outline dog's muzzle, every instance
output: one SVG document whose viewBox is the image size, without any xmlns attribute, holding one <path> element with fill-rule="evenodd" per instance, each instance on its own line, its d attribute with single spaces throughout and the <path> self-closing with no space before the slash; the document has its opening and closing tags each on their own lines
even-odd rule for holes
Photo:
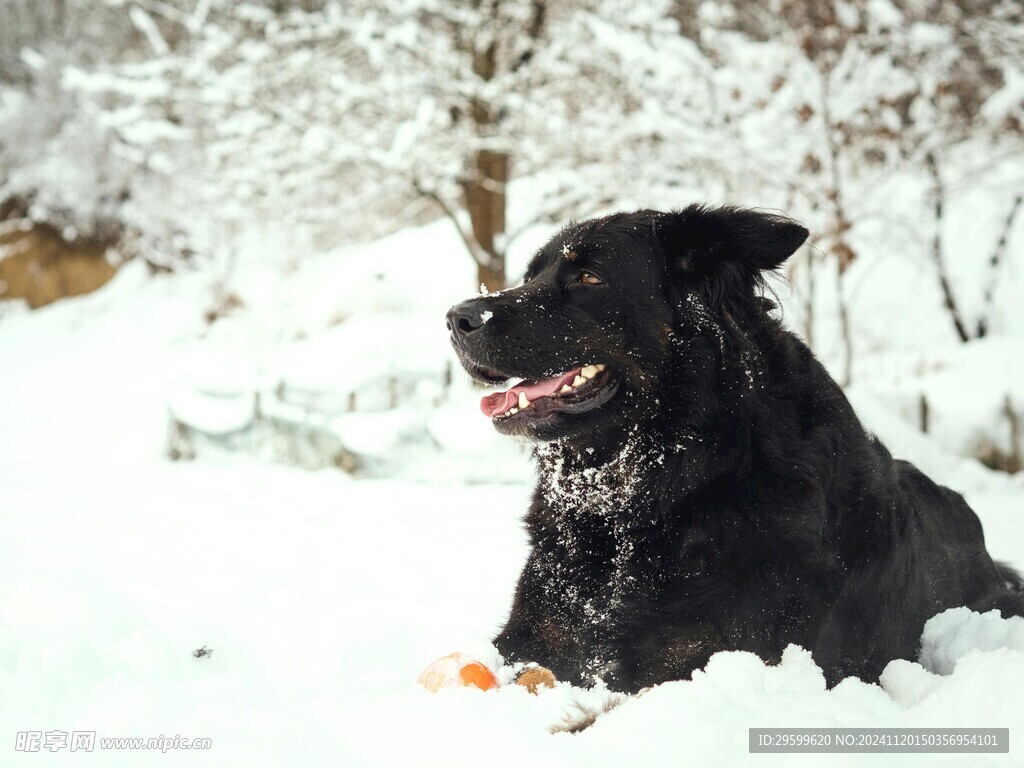
<svg viewBox="0 0 1024 768">
<path fill-rule="evenodd" d="M 446 318 L 448 330 L 451 332 L 453 340 L 460 345 L 468 336 L 481 328 L 493 316 L 493 312 L 486 307 L 479 299 L 473 299 L 453 306 L 448 312 Z"/>
</svg>

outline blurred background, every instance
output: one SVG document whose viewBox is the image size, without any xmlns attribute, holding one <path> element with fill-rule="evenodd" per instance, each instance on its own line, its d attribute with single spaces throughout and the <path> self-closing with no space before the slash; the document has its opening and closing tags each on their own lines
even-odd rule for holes
<svg viewBox="0 0 1024 768">
<path fill-rule="evenodd" d="M 730 203 L 782 211 L 806 223 L 813 235 L 772 282 L 786 324 L 809 343 L 886 445 L 964 495 L 982 518 L 990 553 L 1021 566 L 1024 520 L 1024 5 L 1008 0 L 0 0 L 0 559 L 0 740 L 19 728 L 99 731 L 100 736 L 214 737 L 208 765 L 339 765 L 395 764 L 450 762 L 455 743 L 515 765 L 624 764 L 650 739 L 647 722 L 577 759 L 588 741 L 545 738 L 579 692 L 566 691 L 537 705 L 511 696 L 427 699 L 412 684 L 425 662 L 458 648 L 500 665 L 489 640 L 504 619 L 527 548 L 521 523 L 532 475 L 526 447 L 496 436 L 450 350 L 443 314 L 457 300 L 518 282 L 528 259 L 563 223 L 620 209 Z M 740 693 L 666 722 L 688 754 L 715 754 L 740 709 L 789 726 L 792 699 Z M 1020 691 L 1000 656 L 991 676 L 958 688 L 910 723 L 955 721 L 964 693 L 978 692 L 965 711 L 986 712 Z M 103 754 L 101 765 L 139 765 L 131 751 Z M 844 697 L 831 702 L 832 724 L 850 722 Z"/>
<path fill-rule="evenodd" d="M 845 386 L 866 388 L 895 414 L 951 451 L 1011 472 L 1021 469 L 1024 386 L 1017 375 L 1024 331 L 1024 11 L 1014 0 L 715 1 L 421 0 L 0 0 L 0 327 L 18 317 L 18 340 L 58 344 L 65 324 L 102 326 L 94 345 L 74 343 L 87 364 L 78 385 L 104 391 L 114 410 L 142 408 L 126 422 L 132 432 L 160 421 L 160 454 L 176 460 L 243 451 L 286 463 L 380 476 L 425 461 L 425 474 L 470 432 L 487 441 L 466 389 L 447 350 L 442 311 L 475 290 L 515 284 L 529 255 L 565 221 L 637 206 L 671 209 L 698 200 L 781 209 L 810 226 L 812 241 L 790 260 L 776 286 L 787 319 Z M 55 369 L 41 383 L 59 403 L 69 382 Z M 36 311 L 94 291 L 95 297 L 56 314 Z M 476 450 L 454 464 L 472 480 Z M 0 348 L 3 368 L 20 365 L 9 344 Z"/>
<path fill-rule="evenodd" d="M 161 385 L 169 415 L 163 454 L 184 461 L 218 450 L 257 453 L 288 463 L 381 474 L 419 448 L 429 458 L 464 438 L 446 413 L 444 428 L 431 429 L 432 413 L 450 401 L 455 378 L 442 324 L 443 307 L 483 286 L 493 291 L 516 282 L 529 255 L 566 220 L 631 207 L 675 208 L 699 200 L 779 209 L 810 225 L 812 241 L 788 262 L 778 286 L 786 318 L 846 386 L 867 386 L 903 418 L 953 451 L 1009 471 L 1020 470 L 1024 385 L 1014 376 L 1024 331 L 1024 8 L 1014 0 L 577 2 L 560 0 L 447 2 L 294 0 L 0 0 L 0 321 L 94 290 L 104 298 L 77 304 L 81 324 L 102 322 L 175 356 Z M 115 375 L 139 362 L 130 355 L 95 360 L 91 370 Z M 26 333 L 45 333 L 46 325 L 21 319 Z"/>
</svg>

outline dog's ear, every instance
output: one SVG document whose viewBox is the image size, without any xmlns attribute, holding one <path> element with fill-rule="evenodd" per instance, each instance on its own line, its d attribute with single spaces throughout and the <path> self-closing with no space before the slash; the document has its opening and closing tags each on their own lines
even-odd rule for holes
<svg viewBox="0 0 1024 768">
<path fill-rule="evenodd" d="M 777 268 L 804 243 L 809 233 L 805 227 L 784 216 L 735 207 L 712 208 L 699 205 L 692 205 L 681 211 L 665 214 L 659 218 L 656 230 L 665 252 L 669 269 L 683 278 L 712 278 L 718 274 L 741 275 L 757 282 L 760 272 Z"/>
</svg>

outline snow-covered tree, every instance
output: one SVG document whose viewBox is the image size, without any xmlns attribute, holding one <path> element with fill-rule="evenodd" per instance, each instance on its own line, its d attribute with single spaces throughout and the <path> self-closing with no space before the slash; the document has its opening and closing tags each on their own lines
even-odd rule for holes
<svg viewBox="0 0 1024 768">
<path fill-rule="evenodd" d="M 507 184 L 513 175 L 535 179 L 528 213 L 519 224 L 585 214 L 628 198 L 650 200 L 653 192 L 694 181 L 694 169 L 707 157 L 700 152 L 701 106 L 707 98 L 706 67 L 694 46 L 680 35 L 661 3 L 596 2 L 549 0 L 517 3 L 506 0 L 464 0 L 443 4 L 390 1 L 368 7 L 364 26 L 356 37 L 370 65 L 368 84 L 387 106 L 390 129 L 377 133 L 373 155 L 387 171 L 433 202 L 454 221 L 479 268 L 480 282 L 493 289 L 504 286 L 505 276 Z"/>
<path fill-rule="evenodd" d="M 914 178 L 923 214 L 933 219 L 928 158 L 933 157 L 945 190 L 972 184 L 968 154 L 985 167 L 1016 151 L 1021 121 L 1021 11 L 1009 0 L 829 0 L 720 0 L 530 0 L 453 0 L 441 4 L 427 0 L 100 0 L 0 0 L 25 33 L 0 32 L 0 154 L 6 167 L 2 190 L 78 220 L 115 220 L 147 239 L 143 251 L 214 250 L 244 228 L 271 228 L 315 247 L 366 238 L 440 212 L 454 222 L 487 287 L 503 286 L 508 243 L 528 226 L 632 204 L 668 207 L 700 198 L 776 206 L 809 222 L 819 247 L 807 249 L 793 284 L 806 295 L 804 328 L 813 342 L 815 286 L 827 279 L 838 299 L 844 335 L 850 336 L 849 273 L 866 241 L 861 230 L 894 216 L 887 200 L 894 179 Z M 53 17 L 91 6 L 88 34 L 55 31 Z M 29 102 L 52 104 L 35 124 L 21 106 Z M 72 168 L 83 178 L 69 185 L 44 169 Z M 928 237 L 894 221 L 916 246 Z M 78 34 L 86 43 L 63 45 L 61 34 Z M 1008 187 L 1006 221 L 1017 195 Z"/>
<path fill-rule="evenodd" d="M 926 168 L 929 183 L 928 198 L 933 217 L 929 252 L 942 293 L 945 307 L 961 342 L 986 335 L 992 320 L 995 282 L 1006 251 L 1007 240 L 1024 201 L 1024 168 L 1014 166 L 1013 159 L 1024 157 L 1024 83 L 1021 76 L 1024 57 L 1024 5 L 1003 0 L 968 3 L 957 0 L 935 0 L 925 3 L 901 3 L 898 20 L 908 32 L 895 40 L 893 56 L 910 74 L 917 88 L 905 105 L 899 140 L 904 157 Z M 964 191 L 991 183 L 992 169 L 1009 170 L 989 192 L 1001 209 L 1000 228 L 992 234 L 990 249 L 975 254 L 957 254 L 961 261 L 987 261 L 987 272 L 980 295 L 970 297 L 971 313 L 958 296 L 949 273 L 944 231 L 948 226 L 945 213 Z"/>
<path fill-rule="evenodd" d="M 106 234 L 119 227 L 119 204 L 128 186 L 127 167 L 111 150 L 108 133 L 95 111 L 65 87 L 64 77 L 68 66 L 94 65 L 131 39 L 131 29 L 85 0 L 0 0 L 0 133 L 0 204 L 17 202 L 9 207 L 29 212 L 66 230 L 87 235 Z"/>
<path fill-rule="evenodd" d="M 660 3 L 472 0 L 448 3 L 215 2 L 107 0 L 127 10 L 152 49 L 146 61 L 118 61 L 91 77 L 77 77 L 73 84 L 108 101 L 108 121 L 123 118 L 121 138 L 134 156 L 180 177 L 202 181 L 191 194 L 222 220 L 257 218 L 299 231 L 305 227 L 335 240 L 376 234 L 382 225 L 404 225 L 403 216 L 422 214 L 424 202 L 452 219 L 478 266 L 480 281 L 492 289 L 504 286 L 507 229 L 508 183 L 515 176 L 536 180 L 521 206 L 517 230 L 533 222 L 586 214 L 625 200 L 655 202 L 696 184 L 713 157 L 708 142 L 709 68 Z"/>
<path fill-rule="evenodd" d="M 804 330 L 813 344 L 817 286 L 823 262 L 828 262 L 844 348 L 841 377 L 848 382 L 853 377 L 852 289 L 848 277 L 862 244 L 875 241 L 863 234 L 883 222 L 913 249 L 923 249 L 930 238 L 928 184 L 930 162 L 940 153 L 963 154 L 969 144 L 981 168 L 1006 158 L 1019 143 L 1019 132 L 994 129 L 986 104 L 1001 93 L 1002 83 L 1012 81 L 1022 54 L 1019 14 L 1009 3 L 988 2 L 967 12 L 956 0 L 930 2 L 759 0 L 747 3 L 680 3 L 676 15 L 690 21 L 682 26 L 716 66 L 717 115 L 724 134 L 731 137 L 744 196 L 756 193 L 808 221 L 818 248 L 807 249 L 796 286 L 804 292 Z M 912 221 L 897 218 L 915 204 L 892 206 L 892 195 L 905 197 L 909 188 L 916 197 L 917 212 Z"/>
</svg>

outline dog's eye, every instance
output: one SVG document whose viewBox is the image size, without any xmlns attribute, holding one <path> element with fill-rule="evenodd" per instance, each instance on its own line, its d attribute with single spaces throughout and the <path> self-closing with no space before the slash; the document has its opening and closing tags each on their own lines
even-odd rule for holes
<svg viewBox="0 0 1024 768">
<path fill-rule="evenodd" d="M 600 285 L 604 283 L 602 279 L 590 272 L 585 271 L 580 274 L 579 279 L 580 282 L 585 285 Z"/>
</svg>

